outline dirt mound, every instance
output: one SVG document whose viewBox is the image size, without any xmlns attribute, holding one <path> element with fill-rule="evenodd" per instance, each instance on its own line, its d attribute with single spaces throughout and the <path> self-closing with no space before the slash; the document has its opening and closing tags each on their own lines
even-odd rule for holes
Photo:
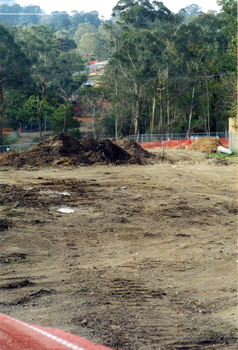
<svg viewBox="0 0 238 350">
<path fill-rule="evenodd" d="M 103 140 L 99 140 L 92 138 L 83 138 L 80 142 L 83 151 L 86 157 L 89 161 L 89 164 L 100 163 L 106 162 L 107 163 L 115 163 L 117 164 L 129 162 L 132 163 L 139 162 L 139 160 L 132 156 L 127 152 L 123 149 L 115 144 L 109 139 Z"/>
<path fill-rule="evenodd" d="M 133 140 L 127 137 L 119 136 L 121 137 L 109 139 L 112 141 L 112 142 L 123 149 L 131 155 L 140 158 L 150 158 L 154 156 L 148 152 L 145 150 L 137 143 Z"/>
<path fill-rule="evenodd" d="M 61 165 L 65 166 L 72 165 L 91 165 L 96 163 L 107 164 L 113 163 L 115 164 L 136 163 L 140 163 L 140 159 L 132 156 L 124 150 L 109 140 L 99 140 L 92 138 L 84 138 L 80 141 L 67 135 L 60 133 L 32 147 L 27 151 L 19 153 L 10 152 L 3 155 L 0 159 L 0 166 L 11 166 L 20 167 L 25 165 L 36 166 L 50 166 Z"/>
<path fill-rule="evenodd" d="M 199 138 L 194 141 L 187 149 L 189 150 L 193 150 L 203 152 L 216 152 L 218 147 L 218 146 L 222 146 L 221 142 L 218 139 L 210 137 L 206 137 L 208 138 Z"/>
</svg>

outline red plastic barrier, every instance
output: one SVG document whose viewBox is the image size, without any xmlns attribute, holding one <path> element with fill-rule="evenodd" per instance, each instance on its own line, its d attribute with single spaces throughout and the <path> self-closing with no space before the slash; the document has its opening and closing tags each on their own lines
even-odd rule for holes
<svg viewBox="0 0 238 350">
<path fill-rule="evenodd" d="M 81 337 L 56 329 L 47 328 L 36 325 L 29 324 L 9 317 L 0 313 L 0 349 L 3 350 L 74 350 L 108 350 L 113 349 L 101 345 L 97 345 Z"/>
<path fill-rule="evenodd" d="M 92 68 L 94 69 L 90 70 L 90 73 L 92 73 L 99 70 L 103 69 L 105 66 L 99 66 L 101 67 Z"/>
<path fill-rule="evenodd" d="M 165 148 L 180 148 L 189 147 L 194 141 L 195 140 L 187 139 L 182 139 L 180 140 L 171 140 L 163 141 L 147 142 L 139 143 L 140 146 L 144 149 L 160 149 L 164 147 Z M 224 147 L 228 147 L 228 139 L 226 138 L 222 138 L 218 140 L 221 142 Z"/>
<path fill-rule="evenodd" d="M 224 147 L 228 147 L 229 140 L 227 139 L 229 138 L 220 138 L 219 140 L 222 144 Z"/>
<path fill-rule="evenodd" d="M 180 140 L 173 140 L 161 141 L 149 142 L 139 143 L 140 146 L 145 149 L 159 149 L 164 147 L 165 148 L 178 148 L 187 147 L 191 145 L 193 141 L 190 140 L 192 139 L 184 139 Z"/>
</svg>

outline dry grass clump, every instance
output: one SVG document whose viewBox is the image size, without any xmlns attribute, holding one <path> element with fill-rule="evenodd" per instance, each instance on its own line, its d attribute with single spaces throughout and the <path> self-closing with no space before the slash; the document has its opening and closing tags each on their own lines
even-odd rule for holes
<svg viewBox="0 0 238 350">
<path fill-rule="evenodd" d="M 218 139 L 212 137 L 208 137 L 206 138 L 199 138 L 194 141 L 187 149 L 189 150 L 193 150 L 203 152 L 209 152 L 211 153 L 216 152 L 218 147 L 223 145 L 222 144 Z"/>
</svg>

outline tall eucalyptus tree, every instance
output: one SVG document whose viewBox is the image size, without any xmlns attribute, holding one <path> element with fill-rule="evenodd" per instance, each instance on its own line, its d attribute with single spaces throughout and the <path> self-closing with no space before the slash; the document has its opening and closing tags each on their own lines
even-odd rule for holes
<svg viewBox="0 0 238 350">
<path fill-rule="evenodd" d="M 29 69 L 30 63 L 20 48 L 15 42 L 13 37 L 6 28 L 4 28 L 0 23 L 0 143 L 2 140 L 3 114 L 4 100 L 4 94 L 10 93 L 10 89 L 21 89 L 24 84 L 30 79 L 29 74 Z"/>
</svg>

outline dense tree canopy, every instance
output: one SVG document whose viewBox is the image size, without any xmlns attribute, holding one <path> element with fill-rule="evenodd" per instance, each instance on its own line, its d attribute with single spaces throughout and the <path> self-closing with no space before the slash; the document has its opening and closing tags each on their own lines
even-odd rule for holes
<svg viewBox="0 0 238 350">
<path fill-rule="evenodd" d="M 1 6 L 0 4 L 0 23 L 7 21 L 13 25 L 17 25 L 22 24 L 26 25 L 31 24 L 35 24 L 35 25 L 40 23 L 41 16 L 39 15 L 42 13 L 42 9 L 38 6 L 31 5 L 22 7 L 18 4 L 13 4 L 15 5 L 10 6 L 6 4 L 2 4 Z"/>
<path fill-rule="evenodd" d="M 48 120 L 55 126 L 54 130 L 61 128 L 66 132 L 72 132 L 70 125 L 74 128 L 77 123 L 67 120 L 72 117 L 72 95 L 78 95 L 77 105 L 91 101 L 91 114 L 94 121 L 92 129 L 94 135 L 108 136 L 133 133 L 201 132 L 224 131 L 227 127 L 227 118 L 237 114 L 236 82 L 237 70 L 237 8 L 235 0 L 217 0 L 222 10 L 218 13 L 214 11 L 202 12 L 198 5 L 190 4 L 176 14 L 172 13 L 162 2 L 145 0 L 119 0 L 112 13 L 110 22 L 100 18 L 97 11 L 85 12 L 74 11 L 70 14 L 56 11 L 47 16 L 40 7 L 31 5 L 26 7 L 1 5 L 0 12 L 8 14 L 0 16 L 0 51 L 0 139 L 3 125 L 16 127 L 19 122 L 38 120 L 40 129 L 42 120 Z M 84 70 L 91 60 L 104 60 L 109 59 L 104 75 L 100 79 L 102 86 L 83 89 L 79 88 L 87 78 Z M 19 17 L 11 13 L 22 13 Z"/>
<path fill-rule="evenodd" d="M 0 24 L 0 96 L 0 116 L 4 116 L 7 126 L 10 120 L 14 127 L 15 123 L 12 119 L 13 115 L 15 120 L 24 122 L 37 120 L 39 124 L 40 134 L 41 140 L 41 120 L 44 119 L 46 114 L 53 121 L 54 109 L 58 109 L 60 105 L 69 105 L 69 101 L 70 95 L 78 89 L 86 78 L 86 74 L 79 74 L 84 68 L 84 62 L 76 49 L 76 45 L 72 39 L 56 37 L 54 33 L 53 28 L 49 28 L 42 25 L 26 27 L 22 26 L 14 27 L 10 29 L 12 34 Z M 7 108 L 3 108 L 5 100 Z M 0 122 L 0 133 L 2 130 L 2 125 Z M 8 108 L 10 104 L 13 108 Z M 17 98 L 20 94 L 21 99 Z"/>
<path fill-rule="evenodd" d="M 29 61 L 20 48 L 14 41 L 13 37 L 0 23 L 0 142 L 2 139 L 2 124 L 4 101 L 4 96 L 11 93 L 10 92 L 11 89 L 22 89 L 25 83 L 29 83 L 30 78 L 28 73 L 28 69 L 30 65 Z"/>
<path fill-rule="evenodd" d="M 227 117 L 235 115 L 235 93 L 236 49 L 235 31 L 236 25 L 236 8 L 234 0 L 221 0 L 222 9 L 219 15 L 211 11 L 205 15 L 197 5 L 191 5 L 180 11 L 178 15 L 174 15 L 160 2 L 150 2 L 146 0 L 137 1 L 133 0 L 120 0 L 113 10 L 115 22 L 112 26 L 108 25 L 107 29 L 111 36 L 111 42 L 112 58 L 107 68 L 107 82 L 111 87 L 115 86 L 115 79 L 113 79 L 113 71 L 118 70 L 117 87 L 114 87 L 114 93 L 118 96 L 115 103 L 116 109 L 114 119 L 117 124 L 119 119 L 118 106 L 126 112 L 131 123 L 124 122 L 130 127 L 127 132 L 155 132 L 163 133 L 168 131 L 189 132 L 200 131 L 206 132 L 223 130 L 227 128 Z M 138 41 L 146 32 L 145 45 L 141 45 Z M 126 129 L 122 125 L 121 133 Z M 128 102 L 128 108 L 124 106 Z M 128 119 L 123 116 L 123 120 Z"/>
</svg>

